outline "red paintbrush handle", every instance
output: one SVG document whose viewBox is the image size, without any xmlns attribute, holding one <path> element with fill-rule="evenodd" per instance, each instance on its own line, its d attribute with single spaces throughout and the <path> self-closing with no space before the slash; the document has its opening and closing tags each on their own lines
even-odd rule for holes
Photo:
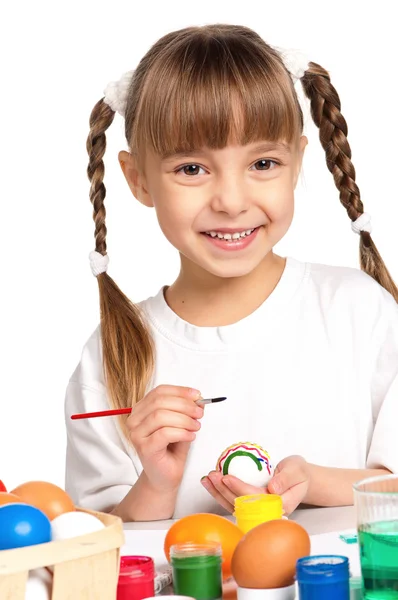
<svg viewBox="0 0 398 600">
<path fill-rule="evenodd" d="M 71 415 L 71 419 L 75 420 L 76 419 L 81 419 L 97 417 L 117 415 L 127 414 L 131 413 L 132 408 L 125 408 L 123 409 L 119 409 L 109 410 L 97 412 L 77 414 Z"/>
<path fill-rule="evenodd" d="M 97 417 L 117 415 L 128 414 L 132 412 L 132 408 L 125 408 L 123 409 L 115 409 L 97 412 L 86 413 L 78 414 L 71 415 L 71 419 L 83 419 Z M 226 397 L 219 397 L 217 398 L 212 398 L 206 399 L 200 398 L 194 402 L 198 404 L 210 404 L 226 400 Z"/>
</svg>

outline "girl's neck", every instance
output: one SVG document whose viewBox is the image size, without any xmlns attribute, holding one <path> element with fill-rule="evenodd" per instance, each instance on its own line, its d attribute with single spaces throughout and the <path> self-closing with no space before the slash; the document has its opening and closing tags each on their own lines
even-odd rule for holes
<svg viewBox="0 0 398 600">
<path fill-rule="evenodd" d="M 270 295 L 279 281 L 285 268 L 286 259 L 270 252 L 253 272 L 241 277 L 224 279 L 215 277 L 203 272 L 199 273 L 189 268 L 182 262 L 180 274 L 174 283 L 165 290 L 165 298 L 168 305 L 180 318 L 194 325 L 206 327 L 225 326 L 239 321 L 255 311 Z"/>
</svg>

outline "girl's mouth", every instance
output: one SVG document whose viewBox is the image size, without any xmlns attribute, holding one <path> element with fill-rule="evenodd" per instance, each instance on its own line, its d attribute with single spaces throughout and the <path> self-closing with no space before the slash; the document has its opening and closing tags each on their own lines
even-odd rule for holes
<svg viewBox="0 0 398 600">
<path fill-rule="evenodd" d="M 205 236 L 212 245 L 225 250 L 240 250 L 249 246 L 256 237 L 260 227 L 256 227 L 244 231 L 227 233 L 214 231 L 203 232 L 202 235 Z"/>
</svg>

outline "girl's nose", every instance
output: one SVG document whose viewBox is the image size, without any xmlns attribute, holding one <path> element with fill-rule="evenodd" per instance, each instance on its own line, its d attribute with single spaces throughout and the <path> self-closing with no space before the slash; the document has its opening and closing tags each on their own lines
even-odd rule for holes
<svg viewBox="0 0 398 600">
<path fill-rule="evenodd" d="M 233 177 L 226 177 L 212 190 L 211 206 L 214 211 L 227 213 L 232 218 L 237 217 L 241 212 L 245 212 L 249 207 L 248 192 L 243 183 L 243 182 Z"/>
</svg>

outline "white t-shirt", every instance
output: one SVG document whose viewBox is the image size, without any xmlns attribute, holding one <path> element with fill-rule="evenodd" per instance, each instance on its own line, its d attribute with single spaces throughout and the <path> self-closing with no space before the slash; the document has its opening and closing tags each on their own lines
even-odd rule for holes
<svg viewBox="0 0 398 600">
<path fill-rule="evenodd" d="M 225 513 L 200 484 L 200 479 L 215 467 L 219 455 L 229 445 L 242 441 L 257 443 L 270 452 L 272 467 L 287 455 L 300 454 L 309 462 L 324 466 L 350 468 L 386 468 L 398 472 L 398 305 L 390 294 L 369 276 L 357 269 L 302 262 L 288 256 L 282 277 L 273 292 L 256 311 L 235 324 L 218 327 L 199 327 L 182 320 L 166 303 L 162 289 L 155 295 L 140 303 L 154 338 L 157 358 L 151 388 L 161 384 L 183 385 L 199 389 L 204 397 L 228 396 L 226 401 L 206 407 L 200 430 L 191 447 L 176 504 L 174 518 L 197 512 Z M 100 331 L 98 327 L 84 346 L 81 359 L 67 386 L 65 409 L 67 431 L 66 490 L 79 506 L 106 511 L 121 501 L 143 471 L 139 458 L 120 433 L 117 416 L 71 421 L 70 414 L 109 409 L 102 371 Z"/>
</svg>

